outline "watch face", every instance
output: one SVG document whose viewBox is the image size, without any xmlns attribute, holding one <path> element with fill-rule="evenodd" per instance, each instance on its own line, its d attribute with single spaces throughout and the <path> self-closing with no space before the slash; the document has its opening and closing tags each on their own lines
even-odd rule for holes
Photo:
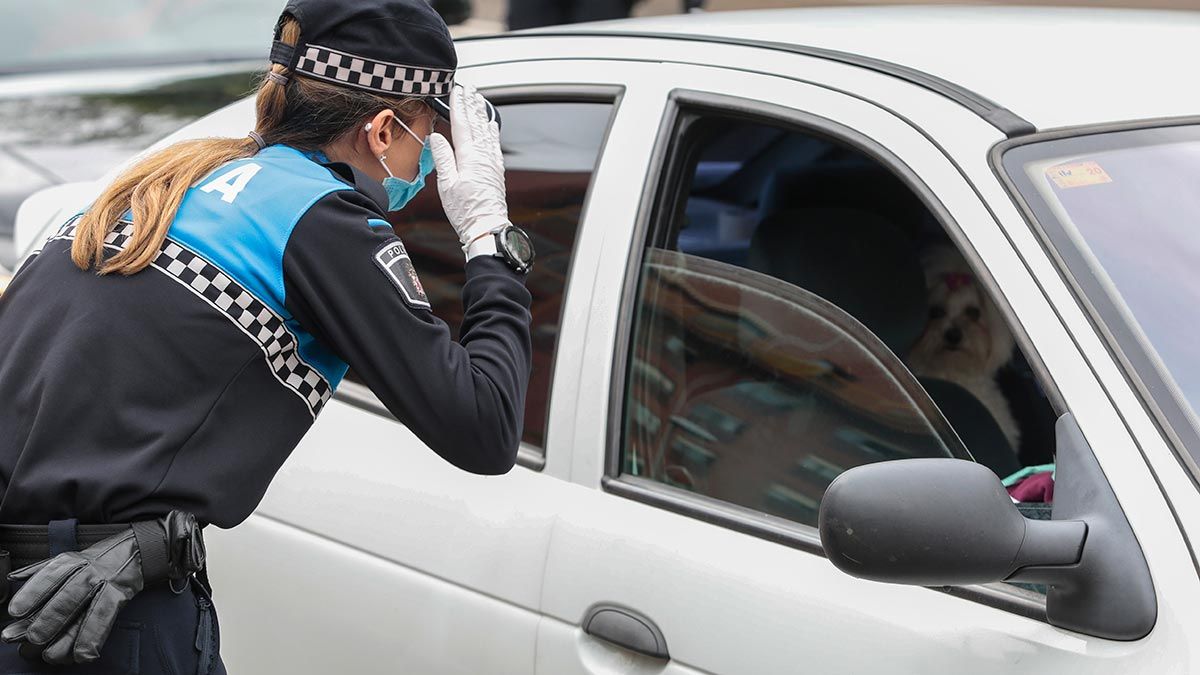
<svg viewBox="0 0 1200 675">
<path fill-rule="evenodd" d="M 532 243 L 528 235 L 523 231 L 515 227 L 507 229 L 504 233 L 504 240 L 505 246 L 512 257 L 522 264 L 527 264 L 532 261 L 534 253 Z"/>
</svg>

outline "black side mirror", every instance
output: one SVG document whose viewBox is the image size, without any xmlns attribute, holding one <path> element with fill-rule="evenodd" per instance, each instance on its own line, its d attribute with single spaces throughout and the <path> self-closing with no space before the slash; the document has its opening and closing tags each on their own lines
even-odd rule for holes
<svg viewBox="0 0 1200 675">
<path fill-rule="evenodd" d="M 1035 521 L 1022 516 L 993 472 L 982 465 L 962 459 L 930 458 L 892 461 L 860 466 L 841 475 L 830 485 L 822 499 L 819 520 L 820 537 L 831 562 L 849 575 L 878 581 L 922 585 L 961 585 L 1004 580 L 1027 566 L 1067 565 L 1079 562 L 1088 528 L 1082 521 Z"/>
<path fill-rule="evenodd" d="M 1146 636 L 1156 621 L 1157 605 L 1148 567 L 1129 525 L 1089 446 L 1069 413 L 1057 421 L 1057 475 L 1052 521 L 1029 520 L 1020 514 L 995 475 L 984 466 L 960 459 L 906 459 L 852 468 L 833 481 L 822 498 L 818 526 L 826 555 L 835 566 L 852 576 L 884 582 L 936 586 L 970 584 L 1009 580 L 1048 584 L 1046 619 L 1055 626 L 1110 639 L 1133 640 Z"/>
</svg>

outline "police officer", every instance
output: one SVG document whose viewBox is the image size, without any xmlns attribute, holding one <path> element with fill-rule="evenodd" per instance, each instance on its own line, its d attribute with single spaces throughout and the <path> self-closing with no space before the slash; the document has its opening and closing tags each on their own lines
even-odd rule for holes
<svg viewBox="0 0 1200 675">
<path fill-rule="evenodd" d="M 252 513 L 272 478 L 352 366 L 393 414 L 445 460 L 478 474 L 505 474 L 515 462 L 530 366 L 529 296 L 523 281 L 534 256 L 528 237 L 508 221 L 497 113 L 477 92 L 454 82 L 457 57 L 446 26 L 425 0 L 290 0 L 277 25 L 269 72 L 257 92 L 257 125 L 247 138 L 186 140 L 140 160 L 114 181 L 86 211 L 72 219 L 18 271 L 0 306 L 0 566 L 13 568 L 0 672 L 223 673 L 199 532 L 203 524 L 232 527 Z M 463 330 L 458 343 L 434 314 L 403 243 L 388 224 L 386 213 L 404 208 L 436 164 L 441 201 L 464 249 Z M 449 122 L 453 145 L 431 129 L 439 117 Z"/>
</svg>

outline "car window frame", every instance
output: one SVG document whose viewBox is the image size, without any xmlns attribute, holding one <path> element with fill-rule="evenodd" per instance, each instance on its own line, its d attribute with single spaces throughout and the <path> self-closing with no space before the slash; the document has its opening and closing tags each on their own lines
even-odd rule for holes
<svg viewBox="0 0 1200 675">
<path fill-rule="evenodd" d="M 966 259 L 996 303 L 1057 416 L 1067 412 L 1064 399 L 1042 363 L 1041 358 L 1009 306 L 1007 300 L 966 239 L 951 213 L 918 174 L 880 141 L 828 117 L 778 104 L 694 89 L 676 88 L 668 94 L 651 158 L 651 174 L 644 186 L 622 286 L 609 385 L 604 463 L 599 487 L 605 492 L 819 556 L 825 557 L 816 528 L 648 479 L 621 474 L 621 453 L 625 426 L 624 408 L 638 288 L 645 252 L 652 243 L 650 236 L 664 210 L 678 208 L 688 163 L 679 160 L 687 147 L 680 147 L 686 130 L 680 127 L 681 117 L 695 110 L 795 129 L 847 145 L 888 169 L 918 196 Z M 937 590 L 1039 621 L 1045 621 L 1045 599 L 999 583 L 986 585 L 942 587 Z"/>
<path fill-rule="evenodd" d="M 592 197 L 595 175 L 607 150 L 612 126 L 617 116 L 625 89 L 621 86 L 602 84 L 516 84 L 480 87 L 480 91 L 497 107 L 527 103 L 602 103 L 610 105 L 611 109 L 596 158 L 595 167 L 581 206 L 579 228 L 584 226 Z M 369 387 L 346 379 L 335 392 L 334 399 L 403 425 L 382 403 Z M 516 457 L 517 465 L 536 472 L 542 472 L 546 465 L 548 448 L 534 446 L 521 440 Z M 573 243 L 563 293 L 565 309 L 565 298 L 572 293 L 570 282 L 577 254 L 580 238 L 577 234 Z M 553 400 L 555 373 L 558 366 L 561 340 L 556 339 L 553 353 L 547 401 Z"/>
</svg>

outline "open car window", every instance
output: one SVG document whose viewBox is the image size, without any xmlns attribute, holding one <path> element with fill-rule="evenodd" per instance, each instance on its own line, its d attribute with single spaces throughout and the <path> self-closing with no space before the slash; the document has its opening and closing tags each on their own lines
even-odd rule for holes
<svg viewBox="0 0 1200 675">
<path fill-rule="evenodd" d="M 824 490 L 842 471 L 867 463 L 914 457 L 972 458 L 1009 483 L 1011 495 L 1030 513 L 1044 517 L 1052 503 L 1052 489 L 1037 491 L 1053 473 L 1055 414 L 985 285 L 911 185 L 874 157 L 827 134 L 695 104 L 681 107 L 660 201 L 643 245 L 623 377 L 619 455 L 611 470 L 646 490 L 646 482 L 712 499 L 710 512 L 767 515 L 814 527 Z"/>
<path fill-rule="evenodd" d="M 844 470 L 869 462 L 914 457 L 969 457 L 923 389 L 880 340 L 848 314 L 813 293 L 752 270 L 688 254 L 652 248 L 644 261 L 627 392 L 623 471 L 814 526 L 823 489 Z"/>
</svg>

